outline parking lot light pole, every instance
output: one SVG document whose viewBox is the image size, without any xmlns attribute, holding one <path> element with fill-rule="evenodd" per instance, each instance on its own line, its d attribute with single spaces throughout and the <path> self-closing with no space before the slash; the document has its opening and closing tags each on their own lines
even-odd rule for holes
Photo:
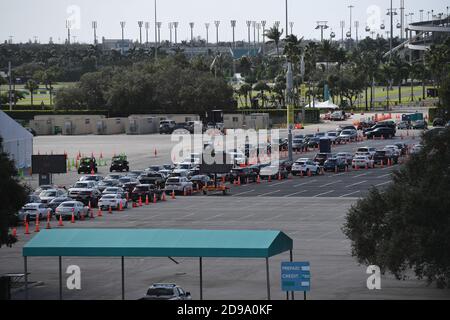
<svg viewBox="0 0 450 320">
<path fill-rule="evenodd" d="M 232 38 L 233 48 L 236 48 L 235 39 L 235 29 L 237 21 L 235 20 L 231 20 L 232 34 Z"/>
<path fill-rule="evenodd" d="M 138 21 L 139 33 L 140 45 L 142 45 L 142 31 L 143 21 Z"/>
<path fill-rule="evenodd" d="M 177 31 L 179 23 L 177 22 L 173 22 L 174 31 L 174 35 L 175 45 L 177 44 Z"/>
<path fill-rule="evenodd" d="M 215 23 L 216 29 L 216 45 L 218 51 L 219 45 L 219 31 L 220 21 L 217 20 L 213 23 Z"/>
<path fill-rule="evenodd" d="M 206 33 L 206 47 L 208 47 L 209 43 L 209 31 L 210 23 L 205 23 Z"/>
</svg>

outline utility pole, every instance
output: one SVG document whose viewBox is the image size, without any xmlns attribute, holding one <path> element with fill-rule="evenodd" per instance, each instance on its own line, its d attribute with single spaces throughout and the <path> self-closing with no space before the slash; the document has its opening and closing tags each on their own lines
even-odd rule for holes
<svg viewBox="0 0 450 320">
<path fill-rule="evenodd" d="M 220 21 L 217 20 L 213 23 L 215 23 L 216 31 L 216 45 L 218 51 L 219 45 L 219 31 Z"/>
<path fill-rule="evenodd" d="M 290 35 L 293 35 L 293 30 L 294 22 L 290 22 L 289 24 L 290 28 Z"/>
<path fill-rule="evenodd" d="M 148 45 L 149 36 L 149 32 L 150 24 L 149 22 L 145 22 L 146 36 L 146 44 Z"/>
<path fill-rule="evenodd" d="M 256 21 L 252 21 L 253 33 L 253 44 L 255 48 L 256 46 Z"/>
<path fill-rule="evenodd" d="M 423 17 L 424 9 L 420 9 L 422 10 L 419 10 L 420 14 L 420 22 L 423 22 Z M 404 14 L 405 13 L 401 14 L 404 15 Z"/>
<path fill-rule="evenodd" d="M 400 39 L 403 40 L 404 38 L 404 29 L 405 31 L 404 15 L 405 7 L 404 0 L 400 0 L 400 25 L 401 23 Z M 423 10 L 422 11 L 423 13 Z"/>
<path fill-rule="evenodd" d="M 142 46 L 142 31 L 143 21 L 138 21 L 139 33 L 139 37 L 140 41 L 139 41 Z"/>
<path fill-rule="evenodd" d="M 189 24 L 190 28 L 191 38 L 191 46 L 193 43 L 193 36 L 194 22 L 190 22 Z"/>
<path fill-rule="evenodd" d="M 330 27 L 327 25 L 327 21 L 317 21 L 317 25 L 315 29 L 317 30 L 320 29 L 321 31 L 321 42 L 323 42 L 323 31 L 324 29 L 328 29 Z"/>
<path fill-rule="evenodd" d="M 209 40 L 209 31 L 210 23 L 205 23 L 206 33 L 206 45 L 208 48 Z"/>
<path fill-rule="evenodd" d="M 235 41 L 235 29 L 237 21 L 235 20 L 231 20 L 232 34 L 232 38 L 233 48 L 237 47 L 236 46 Z"/>
<path fill-rule="evenodd" d="M 355 21 L 356 37 L 356 47 L 358 47 L 358 42 L 359 38 L 358 35 L 359 37 L 358 33 L 359 25 L 359 21 Z"/>
<path fill-rule="evenodd" d="M 8 62 L 8 67 L 9 85 L 9 111 L 12 111 L 12 93 L 13 95 L 12 88 L 12 74 L 11 61 Z"/>
<path fill-rule="evenodd" d="M 247 20 L 246 23 L 248 30 L 248 46 L 250 50 L 251 44 L 251 30 L 250 32 L 251 24 L 252 22 L 249 20 Z"/>
<path fill-rule="evenodd" d="M 390 17 L 390 36 L 389 40 L 390 52 L 389 57 L 390 55 L 390 59 L 392 58 L 393 40 L 394 27 L 394 23 L 393 21 L 394 15 L 397 15 L 396 9 L 393 8 L 393 0 L 390 0 L 390 9 L 388 9 L 388 11 L 387 15 L 391 16 Z"/>
<path fill-rule="evenodd" d="M 67 44 L 70 44 L 71 43 L 70 39 L 71 37 L 70 33 L 71 27 L 71 22 L 70 20 L 66 20 L 66 26 L 68 34 L 67 39 Z"/>
<path fill-rule="evenodd" d="M 286 37 L 288 34 L 288 22 L 289 18 L 288 13 L 288 0 L 285 0 L 285 12 L 286 10 L 285 18 L 286 22 L 285 20 L 286 33 Z"/>
<path fill-rule="evenodd" d="M 97 45 L 97 37 L 96 33 L 97 25 L 97 21 L 92 21 L 92 26 L 94 34 L 94 45 Z"/>
<path fill-rule="evenodd" d="M 261 23 L 263 35 L 263 55 L 265 52 L 265 30 L 266 32 L 265 27 L 267 22 L 264 20 L 262 20 Z"/>
<path fill-rule="evenodd" d="M 257 42 L 259 46 L 260 43 L 260 34 L 261 24 L 259 22 L 256 24 L 257 32 Z"/>
<path fill-rule="evenodd" d="M 161 41 L 160 32 L 162 24 L 162 22 L 157 22 L 158 38 L 158 45 L 160 45 Z"/>
<path fill-rule="evenodd" d="M 170 34 L 170 42 L 169 40 L 170 45 L 172 45 L 173 37 L 172 38 L 173 32 L 173 24 L 174 23 L 170 22 L 169 21 L 168 26 Z"/>
<path fill-rule="evenodd" d="M 158 43 L 157 30 L 158 26 L 157 17 L 157 0 L 154 0 L 154 10 L 155 28 L 155 43 L 154 47 L 155 51 L 155 61 L 158 57 L 158 52 L 157 54 L 158 48 Z"/>
<path fill-rule="evenodd" d="M 349 5 L 348 7 L 350 10 L 350 23 L 349 27 L 350 37 L 349 36 L 350 40 L 352 36 L 352 10 L 354 7 L 353 5 Z"/>
<path fill-rule="evenodd" d="M 121 47 L 121 52 L 123 56 L 124 52 L 124 28 L 126 24 L 126 22 L 125 21 L 121 21 L 120 23 L 121 29 L 121 33 L 122 35 L 121 40 L 122 38 Z"/>
<path fill-rule="evenodd" d="M 175 38 L 174 41 L 175 39 L 175 44 L 177 44 L 177 31 L 179 23 L 180 22 L 173 22 L 173 25 L 175 33 L 174 34 Z"/>
<path fill-rule="evenodd" d="M 341 40 L 343 44 L 344 42 L 344 35 L 345 21 L 340 21 L 341 35 Z"/>
</svg>

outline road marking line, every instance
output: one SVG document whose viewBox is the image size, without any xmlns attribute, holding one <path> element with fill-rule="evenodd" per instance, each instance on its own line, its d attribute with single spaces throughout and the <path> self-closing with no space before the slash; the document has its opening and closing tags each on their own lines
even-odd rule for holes
<svg viewBox="0 0 450 320">
<path fill-rule="evenodd" d="M 318 188 L 321 188 L 332 185 L 338 183 L 342 182 L 342 180 L 337 180 L 339 181 L 332 182 L 321 186 Z"/>
<path fill-rule="evenodd" d="M 358 193 L 362 192 L 358 190 L 359 191 L 357 191 L 347 194 L 340 196 L 340 198 L 346 197 L 357 193 Z"/>
<path fill-rule="evenodd" d="M 386 174 L 381 176 L 374 177 L 377 178 L 382 178 L 386 177 L 391 176 L 391 173 L 388 173 L 390 174 Z"/>
<path fill-rule="evenodd" d="M 351 185 L 348 185 L 347 188 L 358 185 L 362 184 L 367 182 L 367 180 L 365 180 Z"/>
<path fill-rule="evenodd" d="M 285 197 L 289 197 L 299 194 L 307 192 L 309 190 L 305 190 L 298 192 L 283 196 Z"/>
<path fill-rule="evenodd" d="M 256 191 L 254 190 L 255 189 L 244 192 L 232 195 L 232 197 L 233 197 L 249 193 Z"/>
<path fill-rule="evenodd" d="M 214 216 L 209 217 L 205 219 L 202 219 L 205 221 L 212 220 L 212 219 L 220 217 L 224 215 L 225 214 L 222 213 L 218 214 Z"/>
<path fill-rule="evenodd" d="M 368 173 L 363 173 L 365 174 L 356 175 L 358 176 L 353 176 L 353 178 L 356 178 L 368 175 Z"/>
<path fill-rule="evenodd" d="M 281 190 L 276 190 L 278 191 L 275 191 L 259 195 L 256 197 L 261 197 L 269 195 L 276 193 L 281 192 Z"/>
<path fill-rule="evenodd" d="M 333 190 L 326 192 L 318 194 L 318 195 L 313 196 L 313 197 L 317 197 L 331 193 L 335 191 L 336 190 Z"/>
<path fill-rule="evenodd" d="M 311 181 L 299 184 L 293 186 L 294 188 L 297 187 L 306 185 L 312 183 L 317 182 L 317 180 L 313 180 Z"/>
<path fill-rule="evenodd" d="M 341 176 L 347 173 L 345 172 L 341 172 L 343 173 L 340 173 L 332 175 L 332 177 L 336 177 Z"/>
<path fill-rule="evenodd" d="M 389 181 L 375 185 L 375 187 L 377 187 L 391 183 L 391 181 Z"/>
<path fill-rule="evenodd" d="M 270 185 L 271 187 L 276 186 L 287 183 L 289 181 L 287 180 L 285 181 L 273 184 Z"/>
</svg>

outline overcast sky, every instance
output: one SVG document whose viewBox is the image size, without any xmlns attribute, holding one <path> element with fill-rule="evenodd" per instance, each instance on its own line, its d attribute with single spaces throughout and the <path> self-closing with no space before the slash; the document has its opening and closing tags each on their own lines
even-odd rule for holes
<svg viewBox="0 0 450 320">
<path fill-rule="evenodd" d="M 78 42 L 93 42 L 93 35 L 91 21 L 96 20 L 98 25 L 98 37 L 121 38 L 120 21 L 126 21 L 125 38 L 137 40 L 139 36 L 138 20 L 151 22 L 150 37 L 154 40 L 154 0 L 11 0 L 0 0 L 0 41 L 3 42 L 13 36 L 13 42 L 25 42 L 36 37 L 43 43 L 48 41 L 51 36 L 56 43 L 62 43 L 67 36 L 65 21 L 69 19 L 73 24 L 72 34 Z M 195 22 L 194 35 L 205 37 L 205 22 L 210 22 L 213 27 L 215 19 L 221 21 L 219 40 L 231 40 L 232 36 L 230 20 L 237 19 L 236 36 L 237 41 L 247 39 L 246 20 L 267 20 L 267 25 L 273 25 L 274 21 L 281 20 L 281 27 L 285 29 L 284 0 L 158 0 L 158 21 L 163 22 L 161 33 L 162 41 L 169 38 L 168 22 L 179 21 L 178 41 L 190 39 L 189 22 Z M 341 35 L 339 22 L 345 19 L 347 31 L 349 24 L 349 5 L 354 4 L 353 21 L 360 21 L 360 35 L 366 35 L 364 29 L 367 24 L 373 29 L 378 29 L 383 19 L 388 26 L 387 8 L 390 0 L 360 0 L 356 1 L 326 0 L 315 1 L 289 0 L 289 20 L 294 22 L 293 33 L 308 38 L 320 39 L 320 31 L 315 29 L 318 20 L 326 20 L 339 39 Z M 420 20 L 420 9 L 424 10 L 423 17 L 427 19 L 427 12 L 433 9 L 435 13 L 446 13 L 449 2 L 441 0 L 405 0 L 406 13 L 414 12 L 413 20 Z M 215 32 L 211 26 L 210 41 L 215 43 Z M 400 0 L 393 0 L 394 8 L 400 8 Z M 329 38 L 330 30 L 326 30 L 325 36 Z M 356 30 L 353 26 L 353 37 Z M 394 20 L 400 19 L 399 14 Z"/>
</svg>

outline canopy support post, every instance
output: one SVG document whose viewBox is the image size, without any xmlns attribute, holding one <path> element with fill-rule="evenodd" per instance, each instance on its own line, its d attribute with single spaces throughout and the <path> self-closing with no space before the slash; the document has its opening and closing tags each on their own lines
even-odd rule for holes
<svg viewBox="0 0 450 320">
<path fill-rule="evenodd" d="M 59 273 L 59 300 L 62 300 L 62 257 L 60 256 L 58 257 Z"/>
<path fill-rule="evenodd" d="M 290 262 L 293 262 L 293 251 L 291 248 L 290 253 Z M 292 291 L 291 294 L 291 300 L 295 300 L 294 293 L 294 291 Z"/>
<path fill-rule="evenodd" d="M 199 266 L 200 282 L 200 300 L 203 300 L 203 278 L 202 261 L 202 257 L 199 257 Z"/>
<path fill-rule="evenodd" d="M 270 289 L 270 284 L 269 267 L 269 259 L 268 257 L 264 258 L 266 259 L 266 272 L 267 288 L 267 296 L 268 300 L 271 300 Z"/>
<path fill-rule="evenodd" d="M 28 271 L 27 260 L 27 256 L 24 256 L 24 269 L 25 285 L 25 300 L 28 300 Z"/>
<path fill-rule="evenodd" d="M 124 258 L 122 255 L 121 260 L 121 278 L 122 288 L 122 300 L 125 300 L 125 271 L 124 262 Z"/>
</svg>

